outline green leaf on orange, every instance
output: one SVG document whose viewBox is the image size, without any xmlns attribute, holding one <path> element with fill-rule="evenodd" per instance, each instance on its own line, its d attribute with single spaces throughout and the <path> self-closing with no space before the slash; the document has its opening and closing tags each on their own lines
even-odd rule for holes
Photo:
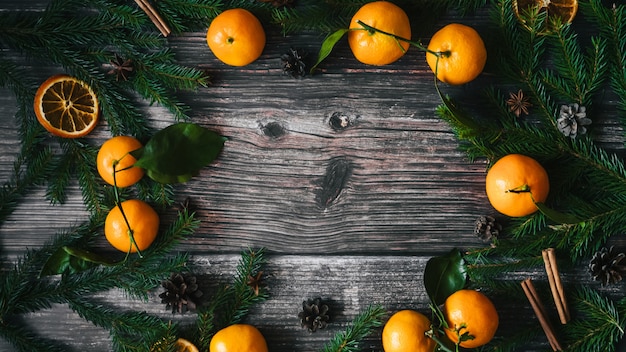
<svg viewBox="0 0 626 352">
<path fill-rule="evenodd" d="M 467 278 L 465 263 L 459 250 L 455 248 L 445 255 L 434 257 L 428 260 L 424 272 L 424 283 L 426 291 L 431 301 L 436 305 L 440 305 L 444 303 L 447 298 L 453 293 L 465 287 Z"/>
<path fill-rule="evenodd" d="M 350 30 L 345 28 L 344 29 L 340 29 L 331 34 L 327 36 L 323 42 L 319 52 L 317 62 L 313 66 L 310 71 L 311 75 L 317 67 L 325 58 L 329 56 L 337 42 Z"/>
<path fill-rule="evenodd" d="M 218 157 L 223 148 L 226 138 L 213 131 L 192 123 L 176 123 L 159 131 L 148 141 L 144 147 L 130 153 L 137 159 L 135 165 L 146 170 L 146 175 L 157 182 L 164 183 L 181 183 L 186 182 L 199 173 L 200 169 L 208 165 Z"/>
<path fill-rule="evenodd" d="M 561 224 L 574 224 L 583 222 L 583 220 L 575 216 L 575 215 L 563 213 L 553 209 L 540 202 L 535 202 L 535 204 L 541 213 L 543 213 L 546 217 L 555 222 Z"/>
<path fill-rule="evenodd" d="M 39 277 L 62 274 L 74 274 L 88 269 L 98 265 L 115 265 L 116 263 L 98 254 L 85 250 L 67 246 L 63 246 L 56 250 L 48 259 L 44 264 L 39 274 Z"/>
</svg>

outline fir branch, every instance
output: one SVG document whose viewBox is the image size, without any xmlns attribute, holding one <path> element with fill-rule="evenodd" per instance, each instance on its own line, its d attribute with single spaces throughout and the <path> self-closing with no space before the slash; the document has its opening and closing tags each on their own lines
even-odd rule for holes
<svg viewBox="0 0 626 352">
<path fill-rule="evenodd" d="M 127 277 L 127 280 L 119 280 L 118 287 L 124 290 L 129 296 L 145 300 L 148 298 L 147 293 L 149 290 L 159 285 L 163 278 L 168 276 L 172 272 L 177 272 L 183 269 L 188 259 L 187 254 L 180 254 L 172 256 L 167 254 L 186 237 L 193 234 L 199 225 L 199 221 L 194 218 L 194 214 L 184 209 L 178 213 L 176 221 L 170 225 L 166 231 L 160 233 L 156 240 L 151 244 L 149 248 L 143 251 L 143 258 L 133 257 L 124 265 L 107 268 L 121 277 Z"/>
<path fill-rule="evenodd" d="M 17 203 L 32 186 L 42 184 L 49 178 L 53 156 L 51 149 L 44 144 L 44 129 L 32 118 L 33 110 L 32 102 L 34 98 L 34 88 L 28 82 L 27 73 L 21 80 L 19 76 L 22 72 L 19 70 L 15 72 L 0 72 L 0 83 L 11 88 L 16 93 L 18 109 L 15 115 L 18 130 L 22 144 L 19 152 L 13 164 L 13 173 L 8 181 L 0 186 L 0 225 L 13 211 Z M 13 65 L 0 59 L 0 71 L 2 71 L 1 65 L 11 70 Z"/>
<path fill-rule="evenodd" d="M 209 303 L 198 310 L 196 322 L 196 332 L 193 333 L 195 345 L 201 350 L 208 351 L 210 347 L 210 342 L 213 336 L 222 326 L 220 325 L 216 325 L 219 313 L 219 310 L 227 304 L 230 298 L 231 291 L 224 284 L 216 290 Z"/>
<path fill-rule="evenodd" d="M 237 265 L 235 279 L 232 286 L 230 286 L 231 294 L 234 299 L 226 305 L 223 316 L 221 316 L 223 326 L 234 324 L 240 322 L 247 314 L 251 306 L 256 303 L 264 301 L 268 296 L 265 288 L 261 287 L 257 296 L 252 287 L 248 286 L 249 279 L 259 273 L 266 262 L 265 255 L 265 250 L 262 248 L 258 250 L 249 249 L 242 253 L 242 257 Z"/>
<path fill-rule="evenodd" d="M 58 138 L 62 150 L 61 154 L 56 156 L 55 161 L 51 166 L 53 169 L 47 189 L 46 196 L 53 204 L 61 204 L 65 202 L 66 198 L 66 190 L 72 177 L 82 161 L 89 160 L 91 156 L 96 157 L 91 154 L 88 156 L 84 155 L 86 151 L 84 147 L 79 141 L 72 139 L 66 139 Z"/>
<path fill-rule="evenodd" d="M 149 351 L 153 344 L 170 329 L 169 324 L 164 323 L 161 319 L 143 312 L 119 312 L 102 304 L 97 303 L 91 298 L 80 297 L 71 300 L 68 306 L 82 318 L 93 323 L 96 326 L 101 327 L 109 331 L 111 338 L 114 351 L 134 351 L 138 352 L 145 351 Z"/>
<path fill-rule="evenodd" d="M 159 237 L 155 240 L 146 253 L 156 260 L 153 264 L 157 265 L 159 258 L 166 254 L 184 239 L 191 235 L 196 231 L 200 224 L 199 220 L 195 218 L 195 213 L 191 212 L 187 209 L 183 209 L 178 212 L 178 216 L 174 222 L 168 227 L 166 231 L 162 232 Z"/>
<path fill-rule="evenodd" d="M 285 7 L 274 9 L 272 13 L 272 22 L 282 28 L 283 34 L 291 33 L 309 30 L 315 30 L 322 33 L 331 33 L 338 29 L 347 27 L 350 17 L 340 14 L 330 12 L 327 7 L 318 4 L 315 4 L 298 9 Z"/>
<path fill-rule="evenodd" d="M 26 157 L 22 155 L 18 157 L 14 163 L 14 176 L 0 188 L 0 223 L 3 223 L 8 216 L 15 210 L 18 200 L 22 198 L 31 187 L 46 180 L 48 173 L 48 167 L 52 157 L 52 152 L 48 149 L 43 149 L 29 159 L 29 164 L 25 167 Z"/>
<path fill-rule="evenodd" d="M 562 26 L 549 38 L 553 39 L 554 44 L 558 51 L 554 57 L 554 62 L 555 72 L 553 73 L 548 70 L 543 70 L 544 82 L 549 86 L 563 99 L 567 102 L 576 102 L 589 107 L 591 103 L 591 95 L 603 84 L 605 79 L 606 67 L 604 54 L 605 50 L 606 42 L 599 38 L 592 38 L 588 55 L 583 55 L 580 48 L 577 40 L 577 36 L 570 26 Z"/>
<path fill-rule="evenodd" d="M 568 351 L 582 351 L 580 352 L 599 351 L 608 352 L 615 351 L 616 342 L 620 340 L 624 335 L 624 329 L 626 326 L 626 319 L 624 314 L 623 305 L 621 312 L 610 299 L 602 296 L 596 291 L 588 287 L 579 287 L 571 296 L 572 305 L 579 315 L 569 325 L 564 331 L 567 337 L 567 341 Z"/>
<path fill-rule="evenodd" d="M 621 111 L 622 123 L 626 123 L 626 75 L 623 68 L 626 67 L 626 6 L 613 4 L 615 6 L 607 8 L 600 0 L 592 0 L 580 3 L 581 12 L 597 25 L 603 37 L 608 39 L 607 48 L 607 57 L 612 67 L 617 68 L 614 70 L 610 70 L 611 78 L 611 85 L 613 89 L 617 94 L 620 100 L 619 107 Z"/>
<path fill-rule="evenodd" d="M 100 11 L 102 16 L 106 19 L 110 19 L 111 22 L 115 22 L 123 24 L 123 26 L 133 29 L 139 32 L 142 26 L 147 25 L 147 19 L 141 15 L 142 11 L 137 7 L 122 3 L 120 4 L 113 4 L 109 1 L 105 0 L 97 0 L 90 3 Z"/>
<path fill-rule="evenodd" d="M 224 3 L 220 0 L 163 0 L 155 3 L 156 8 L 162 15 L 175 34 L 197 30 L 206 28 L 211 20 L 224 10 Z"/>
<path fill-rule="evenodd" d="M 102 86 L 92 87 L 102 93 L 97 93 L 101 109 L 101 114 L 106 120 L 113 135 L 131 135 L 141 139 L 146 138 L 150 135 L 152 131 L 148 126 L 146 118 L 140 111 L 128 93 L 124 91 L 119 91 L 112 87 L 113 83 L 101 82 Z"/>
<path fill-rule="evenodd" d="M 285 34 L 304 31 L 312 31 L 327 34 L 348 26 L 351 18 L 358 9 L 371 0 L 330 0 L 322 1 L 311 0 L 307 1 L 299 1 L 296 7 L 285 7 L 273 9 L 271 15 L 272 23 L 279 26 Z M 410 17 L 419 16 L 424 13 L 424 8 L 428 9 L 428 20 L 432 20 L 447 11 L 457 11 L 463 14 L 471 13 L 484 6 L 490 1 L 486 0 L 442 0 L 438 1 L 422 0 L 401 0 L 393 2 L 403 9 Z M 236 1 L 231 1 L 229 6 L 234 6 Z"/>
<path fill-rule="evenodd" d="M 158 103 L 171 111 L 176 120 L 187 120 L 188 107 L 176 99 L 174 93 L 179 90 L 193 90 L 207 85 L 207 76 L 200 70 L 175 64 L 173 53 L 163 48 L 167 42 L 153 31 L 150 22 L 137 7 L 106 0 L 96 0 L 87 4 L 71 0 L 57 0 L 50 3 L 44 12 L 39 13 L 17 12 L 0 13 L 0 42 L 3 48 L 18 52 L 22 56 L 39 59 L 64 68 L 67 73 L 88 83 L 97 94 L 102 113 L 113 135 L 133 135 L 143 140 L 153 134 L 137 103 L 137 92 L 151 103 Z M 86 160 L 81 148 L 70 148 L 68 144 L 62 144 L 64 155 L 51 160 L 55 169 L 54 177 L 48 177 L 48 195 L 53 203 L 62 203 L 65 199 L 66 187 L 77 174 L 76 160 Z M 0 67 L 7 68 L 0 73 L 0 85 L 12 87 L 19 102 L 28 102 L 32 106 L 33 87 L 25 83 L 19 66 L 0 56 Z M 114 82 L 114 78 L 105 75 L 107 65 L 114 58 L 114 53 L 101 49 L 114 50 L 133 60 L 137 65 L 130 82 Z M 81 167 L 78 176 L 84 201 L 91 212 L 101 212 L 103 208 L 91 181 L 95 178 L 88 175 L 89 168 Z M 190 13 L 206 2 L 189 0 L 185 12 Z M 27 134 L 31 134 L 31 127 L 24 125 L 22 140 L 23 145 L 28 145 Z M 173 1 L 169 12 L 175 14 L 180 1 Z M 166 204 L 165 192 L 156 195 Z M 24 160 L 36 160 L 25 155 Z"/>
<path fill-rule="evenodd" d="M 199 308 L 196 326 L 197 330 L 193 335 L 197 346 L 202 350 L 208 350 L 212 336 L 220 329 L 239 322 L 248 314 L 249 310 L 253 304 L 262 302 L 269 296 L 264 287 L 259 287 L 259 292 L 258 296 L 248 284 L 249 278 L 254 276 L 261 271 L 266 262 L 265 254 L 265 250 L 262 248 L 255 251 L 251 249 L 243 252 L 236 268 L 236 273 L 232 284 L 221 285 L 217 290 L 207 305 Z"/>
<path fill-rule="evenodd" d="M 157 286 L 162 278 L 183 267 L 187 259 L 186 255 L 166 256 L 167 252 L 181 239 L 190 234 L 197 228 L 198 224 L 186 211 L 180 213 L 178 219 L 144 254 L 144 258 L 133 258 L 122 264 L 111 266 L 98 266 L 89 270 L 70 275 L 62 275 L 59 280 L 50 280 L 46 278 L 38 278 L 39 271 L 49 256 L 62 246 L 84 247 L 89 245 L 98 234 L 98 230 L 102 225 L 103 219 L 95 218 L 90 222 L 58 235 L 53 242 L 36 251 L 28 252 L 23 259 L 17 263 L 13 271 L 3 272 L 0 278 L 3 284 L 0 288 L 0 321 L 4 322 L 19 314 L 48 308 L 55 303 L 67 303 L 82 316 L 100 326 L 118 329 L 111 334 L 122 342 L 133 326 L 140 326 L 133 319 L 149 319 L 138 313 L 119 314 L 116 319 L 111 319 L 109 309 L 82 300 L 83 296 L 116 288 L 122 288 L 129 296 L 146 300 L 148 291 Z M 22 339 L 29 340 L 28 335 Z M 119 350 L 130 350 L 125 347 Z M 125 330 L 128 325 L 130 330 Z"/>
<path fill-rule="evenodd" d="M 585 170 L 584 174 L 590 185 L 596 185 L 607 194 L 622 195 L 626 195 L 626 166 L 621 158 L 615 154 L 610 154 L 605 150 L 597 146 L 589 139 L 582 139 L 572 143 L 569 152 L 577 164 L 576 167 L 581 167 Z"/>
<path fill-rule="evenodd" d="M 541 255 L 518 257 L 514 259 L 492 255 L 489 251 L 471 251 L 463 257 L 467 263 L 466 267 L 469 278 L 473 285 L 488 288 L 493 291 L 502 291 L 515 292 L 519 285 L 515 284 L 515 286 L 507 285 L 504 276 L 510 273 L 518 272 L 530 269 L 542 264 L 542 259 Z"/>
<path fill-rule="evenodd" d="M 156 205 L 159 209 L 164 209 L 174 204 L 174 185 L 170 184 L 164 184 L 150 180 L 142 180 L 137 185 L 137 198 L 144 199 L 149 202 Z"/>
<path fill-rule="evenodd" d="M 372 333 L 374 329 L 382 326 L 384 317 L 386 313 L 385 309 L 381 306 L 377 305 L 370 305 L 365 310 L 355 317 L 351 325 L 347 327 L 345 331 L 337 333 L 325 347 L 321 350 L 324 352 L 355 352 L 359 351 L 359 346 L 361 341 Z"/>
<path fill-rule="evenodd" d="M 503 338 L 497 336 L 487 345 L 482 347 L 479 351 L 486 352 L 490 351 L 497 352 L 517 352 L 522 350 L 528 343 L 528 341 L 533 341 L 543 334 L 544 334 L 541 328 L 537 324 L 527 327 L 517 325 L 514 333 Z"/>
<path fill-rule="evenodd" d="M 549 38 L 554 38 L 555 46 L 558 49 L 554 56 L 554 65 L 557 72 L 558 80 L 555 76 L 550 79 L 558 82 L 555 86 L 563 96 L 567 97 L 569 101 L 583 103 L 585 100 L 584 88 L 585 72 L 579 69 L 584 66 L 584 59 L 577 41 L 576 40 L 576 34 L 572 31 L 570 26 L 562 26 Z M 550 76 L 546 72 L 544 76 Z"/>
<path fill-rule="evenodd" d="M 513 7 L 510 0 L 498 0 L 496 6 L 492 7 L 490 14 L 492 20 L 496 25 L 499 30 L 493 33 L 496 35 L 495 42 L 500 44 L 494 47 L 497 51 L 496 59 L 498 63 L 497 67 L 502 70 L 504 76 L 511 80 L 523 83 L 527 82 L 532 72 L 536 72 L 541 65 L 543 56 L 545 52 L 544 45 L 547 36 L 540 35 L 543 25 L 546 20 L 546 13 L 540 13 L 538 8 L 531 10 L 530 12 L 521 14 L 530 30 L 524 28 L 520 25 L 517 17 L 513 11 Z"/>
<path fill-rule="evenodd" d="M 78 183 L 82 193 L 82 199 L 89 213 L 96 217 L 101 217 L 108 212 L 109 208 L 105 203 L 105 197 L 102 193 L 102 189 L 100 186 L 101 181 L 94 171 L 96 168 L 95 163 L 97 152 L 89 146 L 84 146 L 83 152 L 79 154 L 80 158 L 77 164 Z"/>
<path fill-rule="evenodd" d="M 16 351 L 38 351 L 61 352 L 67 351 L 67 346 L 62 345 L 60 342 L 49 339 L 36 334 L 24 324 L 17 322 L 12 322 L 0 320 L 0 336 L 14 347 Z"/>
<path fill-rule="evenodd" d="M 118 282 L 116 286 L 124 291 L 129 297 L 145 301 L 149 299 L 148 292 L 160 284 L 163 278 L 168 276 L 172 272 L 177 272 L 184 269 L 188 258 L 187 254 L 180 254 L 173 256 L 162 257 L 152 254 L 148 259 L 145 263 L 138 263 L 136 262 L 122 270 L 128 270 L 124 273 L 119 270 L 113 271 L 114 277 L 117 277 Z"/>
<path fill-rule="evenodd" d="M 3 283 L 0 289 L 0 320 L 5 320 L 13 315 L 35 311 L 50 307 L 52 303 L 64 303 L 67 296 L 63 295 L 63 290 L 59 290 L 57 283 L 38 278 L 40 270 L 51 254 L 63 246 L 68 245 L 84 245 L 90 242 L 97 234 L 96 229 L 103 225 L 104 218 L 92 218 L 89 222 L 60 233 L 49 243 L 44 244 L 40 249 L 26 252 L 11 271 L 0 273 L 0 279 Z"/>
<path fill-rule="evenodd" d="M 508 2 L 502 0 L 494 13 L 494 19 L 512 46 L 501 53 L 504 72 L 514 73 L 531 93 L 536 119 L 525 122 L 513 119 L 505 109 L 495 89 L 491 89 L 489 98 L 500 113 L 499 126 L 495 123 L 484 123 L 470 116 L 448 100 L 438 110 L 439 115 L 450 123 L 471 158 L 483 156 L 493 160 L 507 154 L 520 153 L 532 156 L 550 166 L 549 171 L 559 177 L 551 177 L 552 189 L 549 204 L 579 218 L 581 223 L 548 225 L 545 216 L 538 214 L 522 219 L 514 219 L 506 229 L 512 238 L 500 242 L 491 254 L 517 258 L 532 257 L 542 249 L 552 246 L 570 251 L 573 262 L 595 250 L 611 235 L 624 230 L 623 211 L 626 188 L 626 168 L 621 158 L 610 154 L 600 148 L 589 138 L 572 139 L 564 137 L 556 126 L 557 108 L 547 86 L 572 99 L 587 103 L 604 83 L 607 70 L 605 53 L 606 40 L 600 37 L 592 39 L 593 49 L 585 57 L 580 51 L 577 37 L 567 25 L 555 34 L 556 45 L 548 51 L 546 43 L 538 37 L 544 20 L 537 12 L 525 13 L 530 29 L 524 29 L 513 17 Z M 553 71 L 539 69 L 545 62 L 537 53 L 552 53 L 556 48 L 556 58 Z M 579 170 L 574 172 L 564 170 Z"/>
</svg>

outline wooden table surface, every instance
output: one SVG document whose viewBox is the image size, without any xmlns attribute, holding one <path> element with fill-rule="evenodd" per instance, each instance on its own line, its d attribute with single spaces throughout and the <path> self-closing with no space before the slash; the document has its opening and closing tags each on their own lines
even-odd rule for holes
<svg viewBox="0 0 626 352">
<path fill-rule="evenodd" d="M 209 71 L 212 84 L 193 93 L 180 93 L 180 99 L 191 106 L 193 121 L 229 138 L 220 157 L 190 182 L 176 187 L 177 200 L 189 198 L 201 223 L 199 230 L 176 249 L 190 254 L 190 264 L 196 273 L 210 275 L 231 275 L 243 249 L 266 247 L 269 260 L 265 272 L 270 299 L 254 307 L 246 321 L 258 326 L 267 339 L 270 351 L 317 351 L 369 304 L 381 304 L 388 310 L 413 309 L 429 313 L 422 277 L 427 260 L 456 248 L 464 249 L 488 245 L 473 234 L 475 220 L 481 215 L 494 214 L 484 192 L 486 160 L 468 161 L 449 125 L 434 114 L 440 102 L 423 53 L 412 48 L 399 62 L 383 67 L 364 66 L 355 60 L 343 40 L 315 75 L 296 80 L 282 73 L 280 57 L 290 47 L 299 47 L 315 55 L 324 37 L 315 32 L 283 36 L 277 28 L 267 28 L 267 45 L 259 60 L 243 68 L 232 68 L 218 62 L 206 46 L 204 31 L 169 37 L 168 41 L 180 63 Z M 16 261 L 27 249 L 35 249 L 58 232 L 84 221 L 87 214 L 77 184 L 73 181 L 66 204 L 52 205 L 45 197 L 45 187 L 34 188 L 0 227 L 0 258 L 4 264 Z M 109 333 L 83 320 L 62 304 L 23 317 L 36 332 L 66 342 L 68 351 L 109 351 Z M 0 89 L 0 181 L 8 181 L 20 143 L 14 115 L 17 109 L 14 97 L 8 89 Z M 95 298 L 118 309 L 145 311 L 173 321 L 193 321 L 193 314 L 171 315 L 159 301 L 160 288 L 155 288 L 148 303 L 133 300 L 114 290 Z M 334 317 L 328 328 L 311 333 L 301 328 L 298 317 L 302 301 L 316 296 L 332 302 Z M 536 319 L 526 301 L 509 302 L 501 299 L 495 301 L 502 321 L 499 336 L 511 331 L 519 320 Z M 454 20 L 475 26 L 485 36 L 486 10 L 466 17 L 445 16 L 420 37 L 426 42 L 436 29 Z M 461 87 L 443 86 L 444 92 L 468 102 L 491 73 L 487 70 L 479 79 Z M 161 107 L 144 103 L 142 109 L 156 128 L 172 124 L 172 116 Z M 616 124 L 607 119 L 602 126 L 606 146 L 620 148 L 623 138 Z M 0 9 L 42 8 L 46 2 L 4 1 Z M 111 135 L 104 123 L 85 139 L 87 143 L 97 145 Z M 63 70 L 24 62 L 41 80 Z M 584 269 L 564 273 L 565 283 L 590 281 Z M 549 350 L 545 335 L 525 345 L 523 351 Z M 380 331 L 366 341 L 363 351 L 381 351 Z M 514 281 L 526 276 L 545 281 L 544 269 L 538 266 L 535 271 L 515 274 Z M 346 128 L 337 127 L 337 118 L 350 121 Z M 10 345 L 0 340 L 0 351 L 11 351 Z"/>
</svg>

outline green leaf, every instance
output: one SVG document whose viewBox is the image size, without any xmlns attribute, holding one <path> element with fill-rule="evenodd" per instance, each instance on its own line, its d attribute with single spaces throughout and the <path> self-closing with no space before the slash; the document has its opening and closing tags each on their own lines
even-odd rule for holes
<svg viewBox="0 0 626 352">
<path fill-rule="evenodd" d="M 61 274 L 62 273 L 69 268 L 71 255 L 68 253 L 61 247 L 50 256 L 42 268 L 39 274 L 39 277 Z"/>
<path fill-rule="evenodd" d="M 544 203 L 536 202 L 535 204 L 541 213 L 542 213 L 551 220 L 557 223 L 562 224 L 574 224 L 582 222 L 582 220 L 571 214 L 566 214 L 555 210 L 546 206 Z"/>
<path fill-rule="evenodd" d="M 145 169 L 149 178 L 161 183 L 177 183 L 186 182 L 198 173 L 201 168 L 207 165 L 217 158 L 223 147 L 226 138 L 221 136 L 217 133 L 192 123 L 178 123 L 167 127 L 156 133 L 143 148 L 130 153 L 138 160 L 134 165 Z"/>
<path fill-rule="evenodd" d="M 80 260 L 96 264 L 105 265 L 110 266 L 119 264 L 117 262 L 113 261 L 106 257 L 90 251 L 78 248 L 65 246 L 63 248 L 67 253 Z"/>
<path fill-rule="evenodd" d="M 83 271 L 98 265 L 105 265 L 109 266 L 119 264 L 103 256 L 89 251 L 73 247 L 63 246 L 53 253 L 48 259 L 42 268 L 39 274 L 39 277 L 50 275 L 54 275 L 66 273 L 73 274 Z"/>
<path fill-rule="evenodd" d="M 51 275 L 56 275 L 65 273 L 74 274 L 88 269 L 97 265 L 115 265 L 116 263 L 102 256 L 89 251 L 71 247 L 65 246 L 61 247 L 50 256 L 40 271 L 39 276 L 40 277 Z"/>
<path fill-rule="evenodd" d="M 340 29 L 331 34 L 327 36 L 323 42 L 318 55 L 318 59 L 314 66 L 311 68 L 310 73 L 312 74 L 317 67 L 331 52 L 335 45 L 350 29 Z"/>
<path fill-rule="evenodd" d="M 427 263 L 424 272 L 424 280 L 425 288 L 432 302 L 436 305 L 440 305 L 444 303 L 446 298 L 455 292 L 465 287 L 467 275 L 464 261 L 459 250 L 453 249 L 448 254 L 431 258 Z"/>
</svg>

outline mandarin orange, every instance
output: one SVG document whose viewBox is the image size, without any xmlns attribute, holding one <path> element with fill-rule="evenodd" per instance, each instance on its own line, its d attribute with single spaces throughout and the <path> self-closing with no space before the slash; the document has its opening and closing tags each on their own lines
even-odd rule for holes
<svg viewBox="0 0 626 352">
<path fill-rule="evenodd" d="M 492 206 L 501 213 L 513 217 L 520 217 L 529 215 L 539 210 L 534 202 L 544 202 L 547 198 L 550 187 L 548 175 L 539 162 L 527 156 L 520 154 L 509 154 L 498 160 L 489 170 L 486 177 L 486 190 L 487 196 Z"/>
<path fill-rule="evenodd" d="M 350 22 L 348 37 L 348 42 L 352 52 L 356 59 L 364 64 L 375 65 L 386 65 L 396 61 L 404 55 L 409 48 L 409 44 L 405 41 L 401 41 L 389 35 L 371 30 L 366 29 L 356 21 L 360 21 L 383 32 L 389 33 L 408 40 L 411 40 L 411 29 L 409 19 L 406 13 L 401 8 L 394 4 L 387 1 L 376 1 L 365 4 L 355 13 Z"/>
<path fill-rule="evenodd" d="M 209 27 L 206 36 L 207 43 L 210 49 L 217 58 L 226 64 L 233 66 L 244 66 L 249 64 L 259 58 L 263 51 L 266 43 L 266 39 L 265 32 L 260 21 L 250 11 L 240 8 L 225 10 L 214 18 Z"/>
<path fill-rule="evenodd" d="M 220 330 L 212 337 L 209 352 L 268 352 L 268 348 L 264 337 L 256 327 L 248 324 L 234 324 Z"/>
<path fill-rule="evenodd" d="M 482 293 L 475 290 L 467 289 L 462 289 L 449 296 L 444 303 L 443 311 L 448 327 L 445 331 L 448 338 L 455 343 L 459 342 L 459 337 L 467 333 L 469 338 L 460 342 L 459 346 L 466 348 L 475 348 L 485 345 L 493 339 L 499 325 L 499 316 L 495 307 L 490 299 Z"/>
<path fill-rule="evenodd" d="M 107 240 L 113 247 L 123 252 L 128 252 L 133 253 L 147 249 L 157 237 L 160 222 L 158 214 L 150 205 L 143 201 L 136 199 L 131 199 L 122 202 L 111 210 L 105 220 L 104 232 Z"/>
<path fill-rule="evenodd" d="M 142 147 L 141 142 L 135 138 L 130 136 L 117 136 L 111 138 L 102 144 L 97 155 L 96 163 L 98 172 L 102 179 L 109 184 L 119 187 L 127 187 L 132 185 L 139 181 L 145 174 L 145 170 L 139 167 L 133 166 L 137 159 L 129 153 Z"/>
<path fill-rule="evenodd" d="M 424 334 L 431 329 L 431 322 L 426 316 L 416 311 L 410 310 L 402 310 L 393 314 L 386 323 L 383 329 L 382 336 L 382 343 L 384 352 L 403 352 L 407 351 L 416 352 L 433 352 L 436 346 L 435 341 Z"/>
<path fill-rule="evenodd" d="M 466 25 L 455 23 L 447 25 L 436 32 L 432 37 L 427 48 L 426 59 L 429 66 L 440 81 L 453 85 L 459 85 L 467 83 L 473 80 L 483 71 L 487 58 L 487 51 L 483 41 L 479 34 L 473 28 Z M 439 53 L 439 56 L 432 53 Z"/>
</svg>

